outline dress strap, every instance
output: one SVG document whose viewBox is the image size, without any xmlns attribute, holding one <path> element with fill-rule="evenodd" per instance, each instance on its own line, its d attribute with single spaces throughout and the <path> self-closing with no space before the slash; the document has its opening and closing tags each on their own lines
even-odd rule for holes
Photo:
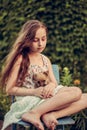
<svg viewBox="0 0 87 130">
<path fill-rule="evenodd" d="M 43 55 L 41 54 L 43 62 L 43 65 L 47 67 L 48 67 L 48 63 L 47 58 Z"/>
</svg>

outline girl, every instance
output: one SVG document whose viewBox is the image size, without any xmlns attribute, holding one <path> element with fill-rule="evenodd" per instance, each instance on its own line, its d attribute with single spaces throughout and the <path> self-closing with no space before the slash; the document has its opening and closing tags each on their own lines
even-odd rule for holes
<svg viewBox="0 0 87 130">
<path fill-rule="evenodd" d="M 56 125 L 57 125 L 57 121 L 56 119 L 64 116 L 72 114 L 81 110 L 85 108 L 87 108 L 87 104 L 85 103 L 87 99 L 87 94 L 82 94 L 81 90 L 79 88 L 75 87 L 64 87 L 61 85 L 57 85 L 57 83 L 52 70 L 52 66 L 50 60 L 45 56 L 42 53 L 46 46 L 47 38 L 47 32 L 48 32 L 46 27 L 44 24 L 37 20 L 33 20 L 26 22 L 23 26 L 13 47 L 11 52 L 9 54 L 7 59 L 6 64 L 2 78 L 2 86 L 6 86 L 6 90 L 7 94 L 11 95 L 15 95 L 16 99 L 16 102 L 12 104 L 10 111 L 6 114 L 2 130 L 3 130 L 9 125 L 14 122 L 16 122 L 22 119 L 23 120 L 32 123 L 39 130 L 44 130 L 43 124 L 41 123 L 41 119 L 50 130 L 54 130 Z M 50 83 L 44 87 L 42 85 L 38 88 L 34 88 L 35 84 L 33 82 L 32 78 L 35 73 L 44 72 L 44 71 L 48 71 L 49 73 Z"/>
</svg>

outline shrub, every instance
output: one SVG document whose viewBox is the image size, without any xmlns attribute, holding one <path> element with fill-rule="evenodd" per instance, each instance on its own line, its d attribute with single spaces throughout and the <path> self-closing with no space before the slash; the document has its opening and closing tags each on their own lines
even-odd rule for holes
<svg viewBox="0 0 87 130">
<path fill-rule="evenodd" d="M 7 96 L 7 94 L 0 89 L 0 119 L 3 119 L 4 117 L 4 116 L 9 109 L 11 104 L 11 100 L 9 96 Z"/>
<path fill-rule="evenodd" d="M 62 74 L 61 75 L 61 79 L 60 77 L 61 84 L 68 86 L 76 86 L 82 88 L 80 79 L 73 79 L 74 76 L 70 73 L 69 68 L 66 67 L 65 66 L 61 72 Z M 75 125 L 73 126 L 71 126 L 71 130 L 75 129 L 78 130 L 86 130 L 87 128 L 87 124 L 86 126 L 87 122 L 87 109 L 84 110 L 80 111 L 82 112 L 78 112 L 78 113 L 73 115 L 72 117 L 75 121 Z M 85 92 L 87 92 L 87 89 L 85 89 Z"/>
</svg>

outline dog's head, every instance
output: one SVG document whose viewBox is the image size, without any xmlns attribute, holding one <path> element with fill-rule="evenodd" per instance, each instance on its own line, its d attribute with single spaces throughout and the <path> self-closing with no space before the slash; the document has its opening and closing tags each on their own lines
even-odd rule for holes
<svg viewBox="0 0 87 130">
<path fill-rule="evenodd" d="M 48 72 L 47 70 L 46 72 L 42 72 L 34 74 L 33 76 L 33 80 L 35 84 L 36 87 L 44 86 L 48 84 L 49 83 Z"/>
</svg>

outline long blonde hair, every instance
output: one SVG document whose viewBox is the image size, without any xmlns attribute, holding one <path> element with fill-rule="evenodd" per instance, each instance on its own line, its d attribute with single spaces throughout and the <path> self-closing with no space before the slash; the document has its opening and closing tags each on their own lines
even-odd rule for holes
<svg viewBox="0 0 87 130">
<path fill-rule="evenodd" d="M 15 63 L 19 55 L 22 55 L 22 60 L 18 74 L 17 80 L 16 83 L 19 87 L 20 86 L 23 84 L 23 79 L 24 81 L 25 75 L 26 73 L 30 62 L 29 61 L 28 53 L 29 55 L 29 49 L 30 43 L 31 45 L 33 41 L 35 36 L 36 32 L 40 27 L 45 28 L 47 34 L 47 29 L 45 25 L 41 22 L 37 20 L 29 20 L 31 21 L 27 21 L 23 26 L 20 32 L 19 33 L 18 37 L 14 44 L 13 45 L 13 46 L 8 56 L 7 57 L 4 70 L 2 74 L 2 86 L 5 86 L 9 76 L 10 76 L 13 66 Z M 20 81 L 20 83 L 17 82 Z"/>
</svg>

